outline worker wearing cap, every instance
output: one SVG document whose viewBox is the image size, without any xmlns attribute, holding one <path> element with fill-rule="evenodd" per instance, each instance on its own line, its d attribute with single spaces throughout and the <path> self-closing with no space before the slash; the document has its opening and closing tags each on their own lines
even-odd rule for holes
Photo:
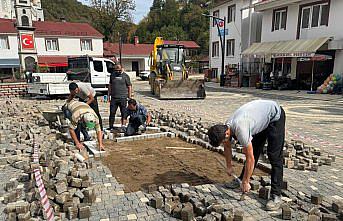
<svg viewBox="0 0 343 221">
<path fill-rule="evenodd" d="M 285 121 L 286 117 L 284 111 L 277 102 L 269 100 L 257 100 L 248 103 L 242 106 L 222 125 L 215 125 L 208 130 L 208 134 L 211 145 L 216 147 L 223 143 L 224 147 L 224 154 L 226 158 L 227 166 L 227 173 L 232 176 L 232 160 L 231 139 L 235 139 L 243 146 L 243 150 L 246 157 L 246 161 L 239 179 L 242 181 L 241 185 L 242 193 L 250 192 L 250 179 L 255 168 L 266 141 L 268 141 L 267 152 L 271 167 L 271 197 L 266 205 L 266 209 L 270 211 L 278 210 L 282 203 L 281 197 L 281 187 L 283 180 L 283 150 L 285 135 Z M 235 181 L 237 188 L 239 183 Z"/>
<path fill-rule="evenodd" d="M 125 125 L 128 117 L 129 119 L 129 123 L 125 131 L 125 135 L 127 136 L 131 136 L 138 133 L 144 132 L 146 129 L 146 125 L 148 125 L 149 124 L 151 120 L 151 116 L 148 112 L 146 108 L 135 100 L 131 98 L 128 102 L 128 105 L 126 109 L 123 117 L 124 119 L 124 123 Z"/>
<path fill-rule="evenodd" d="M 130 77 L 124 72 L 123 71 L 121 65 L 117 64 L 116 64 L 112 70 L 110 70 L 111 74 L 109 83 L 108 92 L 108 99 L 110 103 L 109 129 L 113 129 L 114 124 L 115 120 L 115 115 L 117 111 L 118 107 L 119 107 L 121 115 L 121 122 L 123 126 L 124 124 L 124 120 L 123 116 L 127 105 L 127 100 L 131 98 L 132 89 L 132 85 L 130 79 Z"/>
<path fill-rule="evenodd" d="M 75 144 L 78 149 L 83 149 L 84 147 L 82 143 L 80 141 L 80 132 L 83 127 L 89 130 L 95 129 L 96 130 L 99 148 L 100 150 L 104 150 L 104 146 L 102 136 L 101 125 L 100 127 L 99 119 L 93 109 L 87 104 L 79 101 L 73 100 L 69 101 L 71 102 L 66 103 L 65 108 L 67 110 L 68 110 L 71 116 L 67 117 L 70 119 L 69 130 L 71 136 Z"/>
</svg>

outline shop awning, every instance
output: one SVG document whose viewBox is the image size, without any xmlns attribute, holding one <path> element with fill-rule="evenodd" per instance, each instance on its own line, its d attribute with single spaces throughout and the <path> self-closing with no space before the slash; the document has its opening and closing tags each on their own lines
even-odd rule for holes
<svg viewBox="0 0 343 221">
<path fill-rule="evenodd" d="M 12 59 L 0 59 L 0 68 L 18 68 L 20 67 L 20 63 L 19 59 L 15 59 L 16 58 Z"/>
<path fill-rule="evenodd" d="M 313 57 L 317 51 L 323 47 L 330 39 L 330 37 L 323 37 L 325 38 L 311 39 L 303 39 L 287 41 L 266 42 L 260 43 L 255 43 L 250 47 L 241 54 L 244 56 L 265 57 L 269 56 L 274 57 Z M 327 49 L 326 47 L 322 49 Z"/>
<path fill-rule="evenodd" d="M 68 58 L 65 56 L 38 56 L 38 63 L 40 67 L 67 67 L 68 65 Z"/>
</svg>

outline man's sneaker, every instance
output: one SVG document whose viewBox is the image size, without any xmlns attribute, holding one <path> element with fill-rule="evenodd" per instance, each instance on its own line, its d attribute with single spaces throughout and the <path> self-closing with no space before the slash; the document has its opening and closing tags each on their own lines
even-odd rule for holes
<svg viewBox="0 0 343 221">
<path fill-rule="evenodd" d="M 138 131 L 142 133 L 146 131 L 146 127 L 144 125 L 140 125 L 138 128 Z"/>
<path fill-rule="evenodd" d="M 89 137 L 85 137 L 84 140 L 85 141 L 92 141 L 93 140 L 91 136 L 87 136 Z"/>
<path fill-rule="evenodd" d="M 266 205 L 266 210 L 269 211 L 274 211 L 279 210 L 282 204 L 282 202 L 281 197 L 274 194 L 272 194 L 270 199 L 268 201 Z"/>
<path fill-rule="evenodd" d="M 225 184 L 225 187 L 231 189 L 235 189 L 240 188 L 240 184 L 239 180 L 235 179 L 234 179 L 230 182 Z"/>
</svg>

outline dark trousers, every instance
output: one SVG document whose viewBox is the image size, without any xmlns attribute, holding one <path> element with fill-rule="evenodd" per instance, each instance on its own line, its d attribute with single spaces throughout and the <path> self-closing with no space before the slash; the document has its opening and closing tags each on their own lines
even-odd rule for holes
<svg viewBox="0 0 343 221">
<path fill-rule="evenodd" d="M 131 136 L 137 133 L 138 131 L 139 126 L 144 125 L 146 121 L 146 116 L 144 115 L 137 115 L 139 116 L 131 117 L 130 118 L 129 123 L 126 130 L 126 134 L 127 136 Z"/>
<path fill-rule="evenodd" d="M 283 150 L 285 135 L 285 122 L 286 118 L 284 110 L 281 107 L 281 115 L 279 120 L 275 122 L 270 123 L 268 127 L 263 131 L 253 136 L 252 142 L 254 158 L 255 158 L 255 163 L 254 168 L 256 167 L 259 157 L 263 150 L 266 141 L 268 141 L 267 152 L 268 158 L 270 162 L 272 168 L 271 173 L 271 193 L 280 196 L 281 194 L 281 188 L 283 181 Z M 241 174 L 239 178 L 242 180 L 244 176 L 245 166 L 244 166 Z"/>
<path fill-rule="evenodd" d="M 90 137 L 86 128 L 84 124 L 84 123 L 79 122 L 76 129 L 74 131 L 76 135 L 78 140 L 80 141 L 80 134 L 82 133 L 84 137 L 84 141 L 86 141 L 90 140 L 91 137 Z"/>
<path fill-rule="evenodd" d="M 118 107 L 119 107 L 122 118 L 124 115 L 125 109 L 127 105 L 127 99 L 125 98 L 119 99 L 113 98 L 115 99 L 111 99 L 110 108 L 109 125 L 110 128 L 113 127 L 115 121 L 115 117 Z"/>
<path fill-rule="evenodd" d="M 101 115 L 100 115 L 98 103 L 97 96 L 95 96 L 94 99 L 94 101 L 90 104 L 89 105 L 94 111 L 99 119 L 99 123 L 102 131 L 103 129 L 103 127 Z M 86 103 L 87 101 L 80 99 L 81 102 L 85 102 Z"/>
</svg>

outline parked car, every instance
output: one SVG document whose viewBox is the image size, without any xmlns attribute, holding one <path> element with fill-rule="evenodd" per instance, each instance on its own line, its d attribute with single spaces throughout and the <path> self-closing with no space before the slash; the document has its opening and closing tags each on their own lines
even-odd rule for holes
<svg viewBox="0 0 343 221">
<path fill-rule="evenodd" d="M 151 71 L 143 71 L 139 73 L 139 77 L 143 80 L 149 80 L 150 72 Z"/>
</svg>

